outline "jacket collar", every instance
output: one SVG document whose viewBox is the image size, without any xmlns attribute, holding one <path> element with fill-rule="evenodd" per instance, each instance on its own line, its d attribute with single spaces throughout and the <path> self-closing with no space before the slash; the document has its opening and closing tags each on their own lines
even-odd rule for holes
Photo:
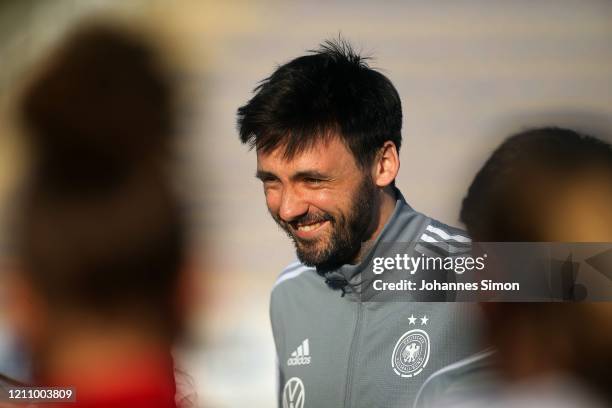
<svg viewBox="0 0 612 408">
<path fill-rule="evenodd" d="M 414 211 L 406 201 L 399 189 L 395 188 L 396 201 L 394 210 L 382 230 L 360 262 L 356 264 L 346 264 L 335 270 L 320 274 L 326 279 L 326 283 L 333 289 L 341 289 L 344 295 L 349 295 L 350 297 L 359 296 L 360 289 L 367 282 L 363 282 L 362 272 L 371 262 L 382 242 L 394 242 L 399 240 L 402 228 L 398 228 L 398 220 L 402 214 L 410 213 Z"/>
</svg>

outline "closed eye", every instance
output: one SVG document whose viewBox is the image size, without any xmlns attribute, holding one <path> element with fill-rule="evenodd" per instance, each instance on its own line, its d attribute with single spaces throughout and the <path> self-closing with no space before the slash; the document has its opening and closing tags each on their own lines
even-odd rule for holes
<svg viewBox="0 0 612 408">
<path fill-rule="evenodd" d="M 321 179 L 309 177 L 306 177 L 305 179 L 304 177 L 304 181 L 309 184 L 319 184 L 323 182 L 323 180 Z"/>
</svg>

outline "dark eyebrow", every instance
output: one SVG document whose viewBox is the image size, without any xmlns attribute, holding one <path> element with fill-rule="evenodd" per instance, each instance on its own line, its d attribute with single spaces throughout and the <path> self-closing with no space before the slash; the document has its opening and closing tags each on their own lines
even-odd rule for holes
<svg viewBox="0 0 612 408">
<path fill-rule="evenodd" d="M 293 180 L 302 180 L 308 178 L 324 180 L 328 180 L 329 177 L 315 170 L 303 170 L 305 171 L 300 171 L 292 175 L 291 178 Z M 272 179 L 279 179 L 274 173 L 267 171 L 261 170 L 257 170 L 255 177 L 262 181 Z"/>
<path fill-rule="evenodd" d="M 261 170 L 257 170 L 256 174 L 255 175 L 256 178 L 263 181 L 263 180 L 268 179 L 276 178 L 278 177 L 274 174 L 270 172 Z"/>
<path fill-rule="evenodd" d="M 294 180 L 304 179 L 308 178 L 315 179 L 326 180 L 330 178 L 326 175 L 315 170 L 307 170 L 305 171 L 300 171 L 294 174 L 291 178 Z"/>
</svg>

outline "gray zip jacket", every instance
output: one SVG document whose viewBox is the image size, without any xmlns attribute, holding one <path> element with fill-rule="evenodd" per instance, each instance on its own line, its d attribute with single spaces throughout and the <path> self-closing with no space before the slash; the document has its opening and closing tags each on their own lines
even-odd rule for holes
<svg viewBox="0 0 612 408">
<path fill-rule="evenodd" d="M 372 407 L 411 407 L 421 386 L 431 374 L 480 350 L 478 342 L 480 317 L 475 306 L 470 304 L 423 301 L 378 301 L 374 298 L 364 302 L 358 288 L 372 283 L 363 280 L 362 272 L 374 256 L 383 256 L 390 243 L 406 243 L 406 251 L 418 255 L 420 240 L 446 249 L 449 244 L 469 242 L 464 233 L 414 211 L 397 190 L 398 197 L 394 212 L 361 264 L 344 266 L 321 277 L 315 269 L 296 262 L 288 266 L 280 275 L 272 290 L 270 311 L 279 369 L 278 405 L 284 408 Z"/>
</svg>

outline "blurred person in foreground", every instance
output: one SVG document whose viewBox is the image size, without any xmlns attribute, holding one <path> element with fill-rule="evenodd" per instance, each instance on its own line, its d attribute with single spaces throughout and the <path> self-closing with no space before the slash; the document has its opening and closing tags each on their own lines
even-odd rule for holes
<svg viewBox="0 0 612 408">
<path fill-rule="evenodd" d="M 109 24 L 83 25 L 69 35 L 26 88 L 20 104 L 20 111 L 30 152 L 30 169 L 21 192 L 15 236 L 20 267 L 12 275 L 12 323 L 31 352 L 33 384 L 40 386 L 75 387 L 77 402 L 64 404 L 73 407 L 129 407 L 134 408 L 175 407 L 175 372 L 171 349 L 181 335 L 185 312 L 184 298 L 180 296 L 183 284 L 186 243 L 185 221 L 169 175 L 174 120 L 172 88 L 152 49 L 144 38 Z"/>
<path fill-rule="evenodd" d="M 421 391 L 415 407 L 602 407 L 612 405 L 612 348 L 612 303 L 490 303 L 481 303 L 486 318 L 488 341 L 492 348 L 432 375 Z M 474 240 L 482 242 L 612 242 L 612 147 L 601 140 L 563 128 L 538 128 L 511 136 L 495 151 L 475 177 L 463 202 L 461 218 Z"/>
<path fill-rule="evenodd" d="M 257 156 L 257 177 L 261 180 L 269 213 L 294 243 L 299 261 L 290 264 L 280 275 L 272 290 L 270 312 L 277 354 L 280 384 L 278 399 L 282 406 L 335 407 L 400 407 L 412 403 L 421 384 L 430 373 L 478 350 L 478 310 L 466 304 L 439 302 L 440 298 L 418 298 L 410 293 L 402 293 L 400 301 L 391 301 L 377 293 L 371 297 L 374 280 L 371 270 L 372 259 L 401 253 L 413 257 L 421 256 L 416 241 L 426 241 L 446 257 L 453 248 L 471 242 L 465 233 L 412 209 L 394 183 L 400 168 L 399 152 L 402 141 L 402 110 L 399 94 L 389 79 L 367 65 L 367 59 L 356 53 L 346 41 L 327 41 L 319 49 L 280 66 L 256 88 L 254 97 L 238 111 L 238 124 L 241 141 L 255 148 Z M 381 281 L 390 279 L 384 274 L 379 276 Z"/>
</svg>

